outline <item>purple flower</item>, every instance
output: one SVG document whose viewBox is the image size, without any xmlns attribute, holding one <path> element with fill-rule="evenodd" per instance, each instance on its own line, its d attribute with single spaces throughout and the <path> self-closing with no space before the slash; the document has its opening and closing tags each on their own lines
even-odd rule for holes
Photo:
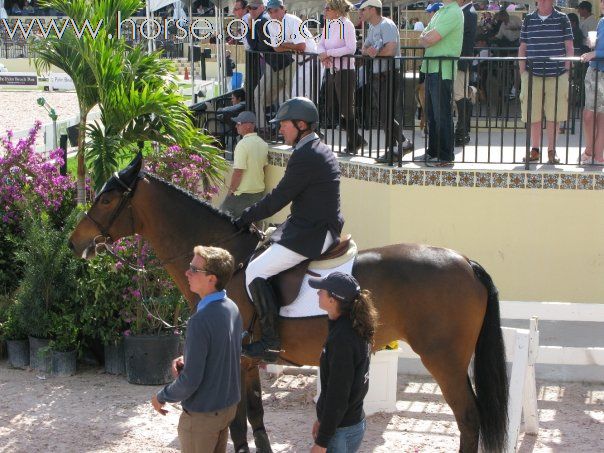
<svg viewBox="0 0 604 453">
<path fill-rule="evenodd" d="M 125 336 L 130 336 L 132 333 L 130 329 L 129 329 L 123 332 L 124 337 Z"/>
</svg>

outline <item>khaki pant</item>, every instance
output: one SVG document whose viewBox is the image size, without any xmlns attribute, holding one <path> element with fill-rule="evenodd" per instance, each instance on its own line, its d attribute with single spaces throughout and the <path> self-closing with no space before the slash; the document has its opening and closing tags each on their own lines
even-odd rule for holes
<svg viewBox="0 0 604 453">
<path fill-rule="evenodd" d="M 178 434 L 182 453 L 225 453 L 227 445 L 229 424 L 234 418 L 236 413 L 237 405 L 234 405 L 218 411 L 204 413 L 183 411 L 180 417 L 178 427 Z"/>
<path fill-rule="evenodd" d="M 556 77 L 545 77 L 533 76 L 532 81 L 532 93 L 530 123 L 541 122 L 543 112 L 547 121 L 561 122 L 567 120 L 568 110 L 568 72 Z M 521 76 L 521 91 L 520 96 L 522 111 L 522 121 L 527 123 L 528 110 L 527 112 L 529 92 L 529 74 L 526 70 Z"/>
<path fill-rule="evenodd" d="M 267 63 L 264 74 L 260 79 L 258 85 L 254 91 L 254 102 L 256 105 L 256 114 L 258 123 L 260 127 L 266 126 L 265 114 L 266 106 L 271 106 L 274 104 L 280 104 L 289 98 L 291 91 L 291 85 L 292 75 L 296 69 L 295 62 L 280 70 L 274 71 Z"/>
<path fill-rule="evenodd" d="M 469 71 L 462 71 L 458 70 L 455 75 L 454 83 L 453 88 L 454 96 L 454 100 L 458 101 L 464 98 L 470 98 L 470 93 L 468 89 L 470 75 Z"/>
</svg>

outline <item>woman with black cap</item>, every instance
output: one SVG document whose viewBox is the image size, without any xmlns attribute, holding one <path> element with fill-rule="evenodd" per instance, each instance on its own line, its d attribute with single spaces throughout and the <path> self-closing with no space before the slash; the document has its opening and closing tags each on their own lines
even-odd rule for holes
<svg viewBox="0 0 604 453">
<path fill-rule="evenodd" d="M 316 407 L 317 419 L 313 426 L 312 433 L 315 443 L 310 453 L 326 452 L 333 453 L 355 453 L 359 448 L 366 428 L 363 407 L 363 400 L 368 390 L 370 357 L 378 316 L 369 292 L 361 289 L 355 277 L 339 272 L 334 272 L 323 278 L 309 279 L 310 286 L 318 290 L 320 308 L 326 311 L 329 319 L 329 333 L 320 358 L 320 371 L 321 393 Z"/>
</svg>

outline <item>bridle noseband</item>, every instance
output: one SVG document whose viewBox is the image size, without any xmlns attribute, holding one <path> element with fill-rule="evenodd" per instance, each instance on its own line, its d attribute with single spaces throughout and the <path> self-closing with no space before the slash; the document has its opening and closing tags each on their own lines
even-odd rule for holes
<svg viewBox="0 0 604 453">
<path fill-rule="evenodd" d="M 124 191 L 118 204 L 110 216 L 108 224 L 104 226 L 90 215 L 87 210 L 83 215 L 94 224 L 101 234 L 92 239 L 95 247 L 106 245 L 113 242 L 113 240 L 109 231 L 112 226 L 127 204 L 130 209 L 131 209 L 130 201 L 134 193 L 134 190 L 139 179 L 140 179 L 144 176 L 139 173 L 133 180 L 130 185 L 128 185 L 122 181 L 118 173 L 114 172 L 113 177 L 113 181 L 117 182 L 124 190 Z M 111 187 L 101 192 L 97 198 L 97 202 L 99 200 L 101 195 L 106 191 L 111 190 Z M 134 221 L 132 217 L 132 225 L 134 228 Z"/>
</svg>

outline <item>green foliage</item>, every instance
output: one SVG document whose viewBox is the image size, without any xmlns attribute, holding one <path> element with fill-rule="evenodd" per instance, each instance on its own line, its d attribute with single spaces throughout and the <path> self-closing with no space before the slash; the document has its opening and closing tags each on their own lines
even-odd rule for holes
<svg viewBox="0 0 604 453">
<path fill-rule="evenodd" d="M 15 297 L 20 305 L 20 313 L 28 335 L 40 338 L 53 338 L 61 344 L 67 343 L 73 334 L 64 330 L 65 322 L 63 318 L 67 317 L 76 327 L 79 316 L 76 301 L 77 279 L 82 267 L 81 263 L 75 259 L 67 246 L 67 239 L 74 225 L 77 212 L 73 212 L 61 229 L 55 229 L 46 213 L 30 213 L 24 221 L 25 237 L 22 246 L 16 253 L 17 259 L 23 264 L 24 274 Z"/>
<path fill-rule="evenodd" d="M 2 298 L 2 303 L 0 306 L 0 339 L 11 340 L 20 340 L 27 339 L 27 334 L 26 327 L 21 316 L 21 310 L 20 305 L 7 295 L 3 295 Z"/>
<path fill-rule="evenodd" d="M 122 21 L 128 18 L 145 5 L 139 0 L 46 0 L 43 4 L 61 12 L 81 24 L 88 20 L 97 33 L 93 38 L 88 32 L 78 37 L 71 26 L 61 38 L 52 35 L 35 43 L 36 63 L 38 70 L 48 70 L 51 64 L 63 69 L 73 80 L 80 106 L 81 132 L 88 131 L 89 139 L 85 145 L 80 139 L 78 154 L 82 169 L 85 163 L 91 169 L 93 184 L 96 190 L 117 169 L 120 158 L 125 155 L 132 158 L 138 150 L 136 144 L 145 141 L 154 141 L 168 146 L 177 145 L 184 149 L 194 149 L 213 164 L 208 176 L 216 180 L 226 165 L 218 149 L 211 145 L 213 139 L 205 135 L 194 126 L 188 109 L 176 83 L 176 69 L 174 63 L 161 57 L 161 52 L 147 53 L 145 42 L 131 47 L 124 39 L 113 36 L 119 25 L 117 21 L 119 11 Z M 101 120 L 87 126 L 86 117 L 91 108 L 98 104 L 101 112 Z M 84 174 L 78 174 L 79 188 L 83 183 Z M 97 29 L 97 25 L 101 20 L 103 25 Z"/>
<path fill-rule="evenodd" d="M 104 344 L 109 344 L 118 340 L 124 331 L 128 330 L 128 325 L 121 314 L 126 304 L 123 291 L 131 284 L 131 275 L 116 270 L 115 261 L 111 256 L 104 254 L 89 260 L 86 273 L 80 281 L 79 290 L 79 298 L 82 302 L 82 324 L 84 336 L 100 340 Z"/>
</svg>

